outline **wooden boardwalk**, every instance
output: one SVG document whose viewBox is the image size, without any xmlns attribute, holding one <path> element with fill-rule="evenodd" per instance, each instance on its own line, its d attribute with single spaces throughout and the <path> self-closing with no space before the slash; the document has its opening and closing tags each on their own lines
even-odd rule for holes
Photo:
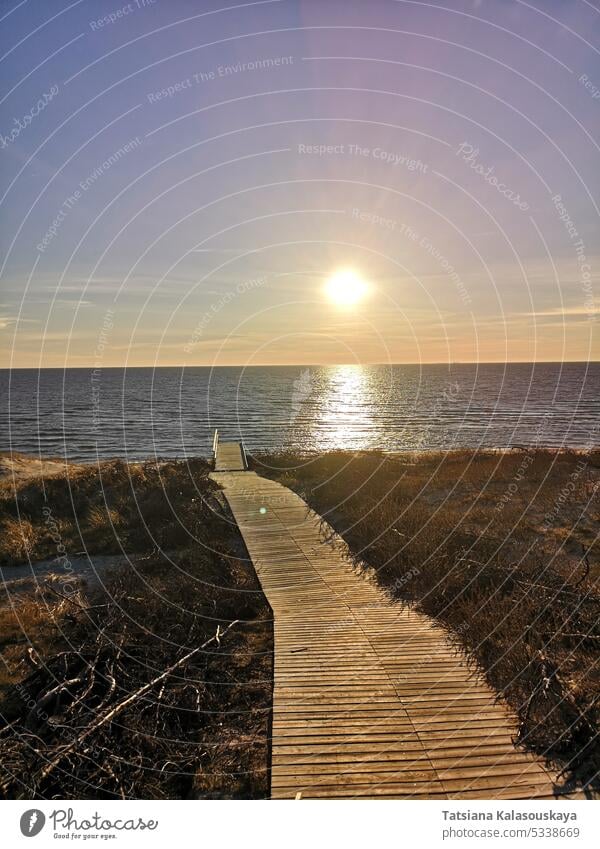
<svg viewBox="0 0 600 849">
<path fill-rule="evenodd" d="M 218 431 L 215 431 L 213 447 L 214 467 L 216 472 L 223 471 L 243 471 L 247 469 L 246 459 L 242 443 L 238 442 L 221 442 L 218 437 Z"/>
<path fill-rule="evenodd" d="M 458 798 L 508 799 L 553 798 L 553 781 L 539 760 L 513 747 L 514 722 L 481 678 L 468 668 L 463 655 L 450 644 L 444 632 L 426 617 L 389 601 L 372 579 L 349 565 L 345 543 L 327 527 L 333 541 L 324 543 L 321 521 L 293 491 L 251 472 L 213 473 L 213 478 L 222 486 L 274 614 L 274 681 L 271 791 L 272 798 Z"/>
</svg>

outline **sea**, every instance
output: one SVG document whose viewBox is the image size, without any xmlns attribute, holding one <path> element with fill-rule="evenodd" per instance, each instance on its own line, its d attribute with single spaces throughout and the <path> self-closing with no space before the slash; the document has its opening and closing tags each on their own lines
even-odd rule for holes
<svg viewBox="0 0 600 849">
<path fill-rule="evenodd" d="M 116 457 L 128 459 L 210 456 L 215 428 L 223 439 L 242 440 L 248 453 L 290 451 L 322 453 L 333 449 L 394 451 L 470 448 L 549 447 L 591 448 L 600 445 L 600 362 L 588 363 L 542 363 L 422 365 L 345 365 L 161 368 L 45 369 L 0 370 L 0 450 L 64 457 L 77 462 Z"/>
</svg>

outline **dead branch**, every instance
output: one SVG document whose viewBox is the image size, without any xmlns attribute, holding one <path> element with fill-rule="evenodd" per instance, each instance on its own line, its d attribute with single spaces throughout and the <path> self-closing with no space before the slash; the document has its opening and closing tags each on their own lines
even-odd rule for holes
<svg viewBox="0 0 600 849">
<path fill-rule="evenodd" d="M 180 668 L 214 642 L 220 643 L 220 638 L 226 634 L 234 625 L 238 624 L 239 620 L 234 620 L 222 632 L 218 625 L 215 635 L 200 646 L 185 655 L 157 676 L 106 712 L 86 729 L 81 735 L 58 754 L 36 777 L 38 783 L 44 781 L 62 761 L 66 756 L 83 743 L 89 736 L 112 720 L 133 702 L 143 696 L 157 684 L 163 681 L 176 670 Z"/>
</svg>

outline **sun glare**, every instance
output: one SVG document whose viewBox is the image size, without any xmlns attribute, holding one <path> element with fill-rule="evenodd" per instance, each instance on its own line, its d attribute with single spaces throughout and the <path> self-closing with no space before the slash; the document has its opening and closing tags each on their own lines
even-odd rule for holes
<svg viewBox="0 0 600 849">
<path fill-rule="evenodd" d="M 328 279 L 325 290 L 328 298 L 334 303 L 340 306 L 351 306 L 359 302 L 367 295 L 369 287 L 367 283 L 362 279 L 358 273 L 351 269 L 345 269 L 336 272 Z"/>
</svg>

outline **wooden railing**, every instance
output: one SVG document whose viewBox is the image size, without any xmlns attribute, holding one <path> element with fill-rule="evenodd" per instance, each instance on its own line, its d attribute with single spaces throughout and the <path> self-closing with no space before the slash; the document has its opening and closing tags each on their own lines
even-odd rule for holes
<svg viewBox="0 0 600 849">
<path fill-rule="evenodd" d="M 240 441 L 240 447 L 243 463 L 245 469 L 248 469 L 248 466 L 247 457 L 244 445 L 242 441 Z"/>
</svg>

